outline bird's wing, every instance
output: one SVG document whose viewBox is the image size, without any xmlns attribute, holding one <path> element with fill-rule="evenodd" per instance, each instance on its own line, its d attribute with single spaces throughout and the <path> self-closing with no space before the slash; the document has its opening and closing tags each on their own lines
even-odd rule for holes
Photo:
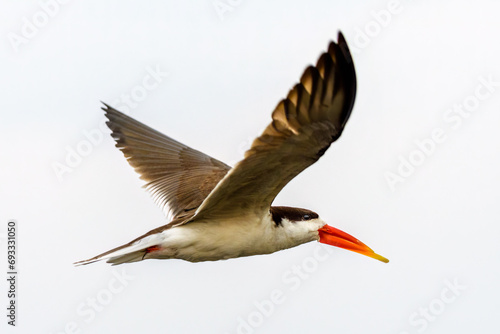
<svg viewBox="0 0 500 334">
<path fill-rule="evenodd" d="M 332 143 L 339 138 L 352 110 L 356 92 L 356 79 L 354 66 L 344 36 L 339 32 L 338 43 L 331 42 L 327 51 L 320 56 L 316 65 L 307 67 L 298 83 L 292 88 L 286 98 L 279 102 L 272 115 L 272 123 L 266 128 L 261 136 L 255 139 L 251 147 L 245 154 L 245 158 L 234 167 L 214 189 L 196 211 L 195 216 L 189 221 L 198 221 L 211 218 L 236 217 L 244 214 L 261 215 L 268 211 L 273 200 L 285 185 L 297 175 L 320 158 Z"/>
<path fill-rule="evenodd" d="M 117 147 L 121 150 L 129 163 L 141 176 L 140 177 L 147 182 L 144 186 L 150 191 L 154 199 L 161 208 L 175 219 L 192 216 L 198 207 L 217 184 L 231 168 L 220 161 L 180 143 L 118 111 L 106 104 L 104 109 L 106 117 L 110 120 L 106 123 L 111 130 Z"/>
</svg>

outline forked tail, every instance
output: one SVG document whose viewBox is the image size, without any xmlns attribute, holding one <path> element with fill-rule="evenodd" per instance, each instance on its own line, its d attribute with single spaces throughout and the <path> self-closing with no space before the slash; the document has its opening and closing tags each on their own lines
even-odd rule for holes
<svg viewBox="0 0 500 334">
<path fill-rule="evenodd" d="M 136 239 L 129 243 L 110 250 L 101 254 L 86 260 L 78 261 L 73 264 L 77 266 L 84 265 L 107 259 L 107 263 L 111 263 L 115 265 L 134 262 L 141 261 L 145 258 L 147 254 L 155 250 L 156 250 L 156 245 L 160 242 L 158 234 L 154 235 L 150 235 Z"/>
</svg>

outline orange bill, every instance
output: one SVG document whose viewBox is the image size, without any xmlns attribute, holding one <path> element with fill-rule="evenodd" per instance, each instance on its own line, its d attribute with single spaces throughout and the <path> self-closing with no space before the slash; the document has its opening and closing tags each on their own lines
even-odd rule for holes
<svg viewBox="0 0 500 334">
<path fill-rule="evenodd" d="M 348 250 L 359 253 L 372 258 L 376 259 L 385 263 L 389 263 L 389 260 L 382 256 L 377 254 L 370 248 L 360 241 L 352 236 L 336 228 L 326 225 L 318 230 L 320 238 L 319 242 L 342 248 Z"/>
</svg>

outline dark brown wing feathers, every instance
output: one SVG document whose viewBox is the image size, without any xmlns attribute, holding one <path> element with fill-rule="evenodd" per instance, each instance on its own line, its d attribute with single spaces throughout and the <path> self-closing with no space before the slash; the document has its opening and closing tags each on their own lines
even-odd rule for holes
<svg viewBox="0 0 500 334">
<path fill-rule="evenodd" d="M 267 212 L 274 198 L 289 181 L 320 158 L 332 143 L 339 138 L 348 119 L 353 106 L 356 93 L 356 79 L 354 67 L 346 42 L 340 32 L 337 43 L 331 42 L 327 52 L 321 55 L 316 65 L 307 67 L 298 83 L 291 89 L 286 98 L 279 102 L 272 115 L 272 121 L 260 137 L 256 138 L 251 147 L 245 154 L 245 159 L 239 162 L 216 187 L 199 208 L 193 220 L 201 220 L 209 218 L 238 216 L 249 210 L 258 215 Z"/>
<path fill-rule="evenodd" d="M 107 125 L 112 131 L 112 136 L 116 141 L 116 146 L 122 151 L 130 165 L 139 173 L 141 178 L 147 182 L 144 187 L 148 189 L 157 203 L 168 213 L 172 214 L 174 218 L 180 218 L 187 215 L 191 215 L 229 170 L 229 166 L 203 153 L 188 147 L 157 131 L 106 105 L 103 109 L 108 119 Z"/>
<path fill-rule="evenodd" d="M 267 212 L 276 195 L 294 177 L 320 158 L 332 143 L 339 138 L 352 110 L 356 93 L 356 77 L 353 63 L 344 38 L 340 32 L 337 43 L 331 42 L 327 51 L 320 56 L 316 65 L 307 67 L 298 83 L 291 89 L 286 98 L 279 102 L 272 115 L 272 122 L 254 142 L 241 161 L 229 172 L 230 167 L 217 160 L 190 148 L 131 118 L 108 106 L 104 109 L 109 120 L 108 124 L 116 141 L 116 146 L 122 151 L 129 162 L 147 183 L 145 187 L 150 191 L 158 204 L 170 212 L 180 225 L 186 222 L 196 213 L 193 221 L 212 217 L 237 216 L 249 210 L 257 214 Z"/>
</svg>

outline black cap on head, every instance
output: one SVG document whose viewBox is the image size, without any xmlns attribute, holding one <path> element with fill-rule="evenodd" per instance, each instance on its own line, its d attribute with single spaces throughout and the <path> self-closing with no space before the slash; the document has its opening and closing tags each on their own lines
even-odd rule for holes
<svg viewBox="0 0 500 334">
<path fill-rule="evenodd" d="M 318 214 L 310 210 L 300 208 L 280 206 L 271 207 L 270 212 L 272 216 L 273 221 L 275 222 L 276 226 L 282 226 L 282 219 L 285 218 L 291 221 L 304 221 L 314 219 L 319 217 Z"/>
</svg>

